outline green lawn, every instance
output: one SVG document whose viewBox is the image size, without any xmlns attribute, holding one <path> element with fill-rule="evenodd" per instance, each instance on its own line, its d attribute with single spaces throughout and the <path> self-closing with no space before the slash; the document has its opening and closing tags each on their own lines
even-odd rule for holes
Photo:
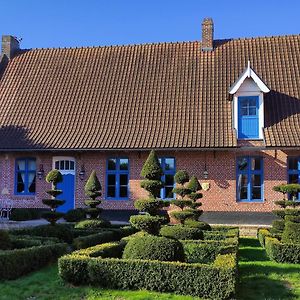
<svg viewBox="0 0 300 300">
<path fill-rule="evenodd" d="M 239 274 L 240 276 L 237 293 L 237 299 L 251 300 L 292 299 L 300 299 L 300 265 L 280 264 L 269 261 L 263 248 L 261 248 L 257 240 L 253 238 L 240 238 L 239 261 Z M 111 300 L 142 300 L 158 299 L 191 300 L 195 297 L 182 296 L 142 291 L 124 291 L 104 290 L 88 287 L 75 287 L 65 284 L 57 277 L 57 266 L 51 266 L 39 271 L 14 281 L 7 281 L 0 284 L 0 300 L 16 300 L 20 299 L 33 300 L 52 299 L 50 300 L 62 299 L 81 300 L 85 299 L 94 300 L 98 299 Z"/>
<path fill-rule="evenodd" d="M 300 265 L 286 264 L 281 264 L 270 261 L 267 257 L 264 249 L 260 245 L 257 239 L 249 238 L 240 238 L 239 259 L 239 274 L 240 276 L 237 293 L 237 299 L 251 300 L 278 299 L 286 300 L 291 299 L 300 299 Z"/>
</svg>

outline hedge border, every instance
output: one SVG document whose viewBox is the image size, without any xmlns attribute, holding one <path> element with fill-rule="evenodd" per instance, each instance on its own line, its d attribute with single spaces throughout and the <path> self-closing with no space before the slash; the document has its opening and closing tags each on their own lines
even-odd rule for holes
<svg viewBox="0 0 300 300">
<path fill-rule="evenodd" d="M 129 260 L 113 258 L 90 257 L 76 253 L 64 256 L 59 259 L 59 274 L 62 279 L 73 284 L 90 284 L 107 288 L 132 289 L 144 289 L 162 292 L 170 292 L 214 299 L 227 299 L 235 294 L 237 266 L 236 254 L 231 254 L 219 255 L 212 265 L 204 264 L 195 264 L 175 262 L 166 262 L 143 260 Z"/>
<path fill-rule="evenodd" d="M 66 253 L 68 249 L 68 245 L 64 243 L 59 243 L 55 244 L 36 246 L 28 248 L 10 250 L 0 251 L 0 280 L 15 279 L 32 271 L 39 269 L 44 266 L 55 260 L 62 255 Z"/>
</svg>

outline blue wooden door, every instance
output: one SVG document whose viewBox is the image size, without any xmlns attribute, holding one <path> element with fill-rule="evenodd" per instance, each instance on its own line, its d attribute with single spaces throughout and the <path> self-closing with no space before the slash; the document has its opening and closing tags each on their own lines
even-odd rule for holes
<svg viewBox="0 0 300 300">
<path fill-rule="evenodd" d="M 241 138 L 252 139 L 259 138 L 259 123 L 258 96 L 245 96 L 243 97 L 239 97 L 238 100 L 238 137 Z"/>
<path fill-rule="evenodd" d="M 54 168 L 60 171 L 63 176 L 63 181 L 57 185 L 58 189 L 63 191 L 63 193 L 56 198 L 58 199 L 65 200 L 65 204 L 57 208 L 57 211 L 62 212 L 66 212 L 71 209 L 74 209 L 75 201 L 74 197 L 75 191 L 75 161 L 76 160 L 65 157 L 60 157 L 56 159 L 54 159 Z"/>
</svg>

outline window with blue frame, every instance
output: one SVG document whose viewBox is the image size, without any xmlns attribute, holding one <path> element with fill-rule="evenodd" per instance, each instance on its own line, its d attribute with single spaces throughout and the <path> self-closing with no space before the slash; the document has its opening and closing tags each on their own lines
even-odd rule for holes
<svg viewBox="0 0 300 300">
<path fill-rule="evenodd" d="M 247 156 L 243 157 L 238 157 L 237 160 L 237 201 L 245 201 L 254 202 L 263 201 L 263 159 L 260 157 L 252 157 Z"/>
<path fill-rule="evenodd" d="M 288 183 L 299 184 L 300 184 L 300 157 L 289 157 L 288 160 Z M 300 193 L 297 193 L 299 194 L 294 196 L 296 196 L 296 200 L 300 201 Z M 292 195 L 289 195 L 289 199 L 292 199 Z"/>
<path fill-rule="evenodd" d="M 161 190 L 160 195 L 161 199 L 172 199 L 174 198 L 174 194 L 172 191 L 175 185 L 174 178 L 175 172 L 176 174 L 175 158 L 167 157 L 162 157 L 164 158 L 159 158 L 160 163 L 163 170 L 164 175 L 162 177 L 162 181 L 164 182 L 164 186 Z"/>
<path fill-rule="evenodd" d="M 129 184 L 128 186 L 129 178 L 129 162 L 128 158 L 110 158 L 107 160 L 106 175 L 106 199 L 123 200 L 127 200 L 129 192 Z"/>
<path fill-rule="evenodd" d="M 242 96 L 238 98 L 238 139 L 255 139 L 259 138 L 259 96 Z"/>
<path fill-rule="evenodd" d="M 36 160 L 32 158 L 21 158 L 16 160 L 15 167 L 15 194 L 26 195 L 30 195 L 35 194 L 36 190 Z"/>
</svg>

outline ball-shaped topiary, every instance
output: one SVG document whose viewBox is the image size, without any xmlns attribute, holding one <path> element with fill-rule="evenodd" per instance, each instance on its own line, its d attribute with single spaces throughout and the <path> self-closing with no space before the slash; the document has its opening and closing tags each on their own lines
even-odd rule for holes
<svg viewBox="0 0 300 300">
<path fill-rule="evenodd" d="M 284 230 L 282 234 L 282 241 L 283 243 L 287 243 L 300 244 L 300 223 L 291 222 L 286 220 Z"/>
<path fill-rule="evenodd" d="M 163 200 L 159 199 L 150 198 L 148 199 L 140 199 L 135 201 L 134 204 L 135 208 L 140 211 L 145 212 L 151 215 L 156 215 L 160 212 L 158 211 L 165 206 L 165 202 Z"/>
<path fill-rule="evenodd" d="M 202 240 L 203 238 L 203 233 L 201 229 L 187 226 L 184 226 L 180 224 L 175 225 L 163 226 L 160 230 L 160 235 L 168 238 L 172 238 L 182 240 Z"/>
<path fill-rule="evenodd" d="M 148 260 L 171 261 L 184 261 L 184 252 L 182 244 L 178 241 L 171 239 L 150 235 L 145 235 L 147 236 L 138 237 L 130 239 L 125 247 L 123 254 L 123 259 L 141 259 Z"/>
</svg>

